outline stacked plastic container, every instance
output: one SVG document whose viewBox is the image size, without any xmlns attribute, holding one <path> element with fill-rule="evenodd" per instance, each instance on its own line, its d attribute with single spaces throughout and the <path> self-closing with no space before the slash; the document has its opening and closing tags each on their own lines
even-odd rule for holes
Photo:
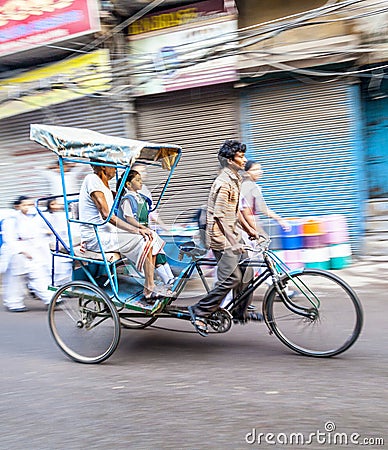
<svg viewBox="0 0 388 450">
<path fill-rule="evenodd" d="M 282 229 L 278 223 L 274 220 L 273 219 L 269 219 L 267 220 L 263 220 L 262 224 L 263 226 L 264 231 L 270 236 L 271 240 L 270 249 L 276 251 L 281 250 L 283 249 L 282 234 Z"/>
<path fill-rule="evenodd" d="M 322 222 L 325 233 L 326 244 L 328 245 L 330 258 L 330 269 L 341 269 L 347 266 L 351 263 L 351 249 L 346 218 L 344 215 L 337 214 L 333 215 L 322 216 Z"/>
<path fill-rule="evenodd" d="M 301 220 L 297 219 L 290 219 L 289 222 L 291 229 L 286 231 L 282 229 L 282 240 L 284 252 L 284 260 L 290 269 L 295 270 L 304 267 L 302 252 L 303 251 L 302 228 L 303 224 Z"/>
<path fill-rule="evenodd" d="M 271 244 L 270 248 L 293 270 L 304 267 L 322 269 L 326 270 L 331 269 L 342 269 L 351 263 L 351 250 L 346 219 L 344 215 L 335 214 L 331 215 L 312 217 L 303 219 L 288 219 L 291 226 L 290 230 L 286 231 L 281 228 L 275 220 L 267 220 L 263 221 L 265 230 L 271 238 Z"/>
<path fill-rule="evenodd" d="M 272 219 L 266 219 L 261 222 L 264 230 L 271 239 L 270 248 L 281 260 L 285 262 L 285 253 L 283 249 L 282 234 L 282 229 L 276 221 Z"/>
<path fill-rule="evenodd" d="M 326 270 L 330 269 L 330 256 L 329 249 L 326 243 L 325 232 L 323 228 L 323 223 L 319 217 L 307 219 L 303 224 L 303 260 L 307 268 L 317 268 Z"/>
</svg>

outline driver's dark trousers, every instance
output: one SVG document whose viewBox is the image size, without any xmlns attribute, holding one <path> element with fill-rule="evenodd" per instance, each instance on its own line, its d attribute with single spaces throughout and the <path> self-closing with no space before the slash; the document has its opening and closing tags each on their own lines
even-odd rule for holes
<svg viewBox="0 0 388 450">
<path fill-rule="evenodd" d="M 229 291 L 233 290 L 235 295 L 240 291 L 252 280 L 254 273 L 252 267 L 245 267 L 239 266 L 240 262 L 248 257 L 247 253 L 239 254 L 235 254 L 229 249 L 221 251 L 212 250 L 217 261 L 217 276 L 218 280 L 214 288 L 203 298 L 197 303 L 193 307 L 195 314 L 202 317 L 207 317 L 217 310 L 222 301 Z M 233 317 L 237 319 L 243 319 L 247 307 L 251 302 L 253 294 L 251 292 L 236 309 L 232 311 Z"/>
</svg>

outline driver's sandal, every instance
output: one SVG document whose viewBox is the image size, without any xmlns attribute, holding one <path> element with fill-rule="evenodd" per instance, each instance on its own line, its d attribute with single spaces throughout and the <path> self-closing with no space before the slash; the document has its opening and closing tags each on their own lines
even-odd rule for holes
<svg viewBox="0 0 388 450">
<path fill-rule="evenodd" d="M 189 306 L 188 309 L 189 315 L 190 313 L 191 322 L 193 325 L 198 334 L 199 334 L 204 337 L 208 337 L 208 331 L 206 319 L 196 315 L 192 306 Z"/>
</svg>

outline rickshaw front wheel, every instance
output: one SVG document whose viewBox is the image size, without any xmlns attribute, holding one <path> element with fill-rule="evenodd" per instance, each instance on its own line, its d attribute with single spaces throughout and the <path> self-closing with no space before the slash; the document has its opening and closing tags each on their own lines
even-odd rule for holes
<svg viewBox="0 0 388 450">
<path fill-rule="evenodd" d="M 48 311 L 50 331 L 60 349 L 69 357 L 77 362 L 89 364 L 99 363 L 110 357 L 116 349 L 119 342 L 121 329 L 119 316 L 115 306 L 105 292 L 100 288 L 87 281 L 72 281 L 65 284 L 58 289 L 52 299 Z"/>
</svg>

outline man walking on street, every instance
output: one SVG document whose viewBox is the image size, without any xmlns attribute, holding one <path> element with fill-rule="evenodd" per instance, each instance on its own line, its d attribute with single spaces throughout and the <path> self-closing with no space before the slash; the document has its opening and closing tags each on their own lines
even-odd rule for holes
<svg viewBox="0 0 388 450">
<path fill-rule="evenodd" d="M 246 146 L 235 140 L 226 140 L 219 150 L 218 156 L 222 169 L 220 174 L 213 183 L 209 196 L 207 210 L 207 225 L 206 230 L 208 242 L 217 260 L 217 272 L 218 280 L 214 288 L 196 304 L 188 307 L 192 322 L 197 332 L 203 336 L 208 335 L 207 324 L 207 318 L 218 309 L 221 302 L 231 289 L 237 292 L 244 288 L 253 277 L 253 268 L 238 266 L 247 256 L 238 226 L 238 222 L 250 237 L 257 238 L 257 232 L 249 226 L 242 216 L 239 210 L 239 199 L 242 179 L 238 172 L 244 169 L 246 161 L 245 154 Z M 243 322 L 246 318 L 246 308 L 251 303 L 252 294 L 232 312 L 235 320 Z"/>
</svg>

